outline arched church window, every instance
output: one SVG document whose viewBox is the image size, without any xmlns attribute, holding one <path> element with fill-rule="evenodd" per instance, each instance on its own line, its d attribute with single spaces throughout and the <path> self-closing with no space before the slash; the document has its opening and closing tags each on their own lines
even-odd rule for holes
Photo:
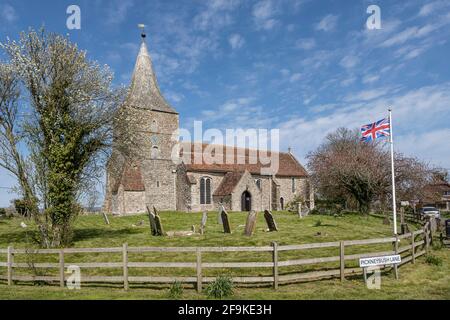
<svg viewBox="0 0 450 320">
<path fill-rule="evenodd" d="M 262 183 L 261 179 L 256 179 L 255 182 L 258 188 L 261 189 L 261 185 L 262 187 L 261 183 Z"/>
<path fill-rule="evenodd" d="M 157 159 L 159 156 L 159 148 L 157 146 L 153 146 L 151 150 L 151 159 Z"/>
<path fill-rule="evenodd" d="M 206 177 L 202 177 L 200 181 L 200 204 L 211 204 L 211 178 Z"/>
</svg>

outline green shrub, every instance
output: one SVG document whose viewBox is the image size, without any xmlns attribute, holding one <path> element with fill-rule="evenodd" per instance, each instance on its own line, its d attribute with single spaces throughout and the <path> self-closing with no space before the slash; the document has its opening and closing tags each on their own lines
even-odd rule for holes
<svg viewBox="0 0 450 320">
<path fill-rule="evenodd" d="M 0 216 L 5 217 L 7 216 L 7 213 L 5 208 L 0 208 Z"/>
<path fill-rule="evenodd" d="M 183 288 L 181 282 L 177 281 L 175 281 L 169 290 L 168 294 L 169 298 L 176 300 L 181 298 L 183 294 Z"/>
<path fill-rule="evenodd" d="M 230 277 L 219 276 L 216 280 L 209 284 L 206 289 L 207 296 L 210 298 L 222 299 L 233 295 L 233 289 L 234 285 Z"/>
<path fill-rule="evenodd" d="M 442 242 L 440 241 L 433 241 L 433 242 L 432 246 L 433 250 L 440 250 L 444 248 L 444 246 Z"/>
<path fill-rule="evenodd" d="M 434 255 L 428 254 L 426 258 L 426 263 L 437 266 L 441 266 L 443 263 L 443 262 L 442 258 L 439 257 Z"/>
</svg>

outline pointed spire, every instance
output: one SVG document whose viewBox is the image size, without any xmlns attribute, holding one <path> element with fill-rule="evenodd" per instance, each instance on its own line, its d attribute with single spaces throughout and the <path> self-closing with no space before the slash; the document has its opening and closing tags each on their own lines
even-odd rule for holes
<svg viewBox="0 0 450 320">
<path fill-rule="evenodd" d="M 136 62 L 129 93 L 127 100 L 128 105 L 135 107 L 170 113 L 177 113 L 167 102 L 161 94 L 153 68 L 151 59 L 145 40 L 145 34 L 143 31 L 142 36 L 142 41 Z"/>
</svg>

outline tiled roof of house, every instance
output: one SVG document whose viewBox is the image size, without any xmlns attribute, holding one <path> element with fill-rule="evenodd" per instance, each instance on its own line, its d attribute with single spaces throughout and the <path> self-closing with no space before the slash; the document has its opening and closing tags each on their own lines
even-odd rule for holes
<svg viewBox="0 0 450 320">
<path fill-rule="evenodd" d="M 270 169 L 270 164 L 263 160 L 270 160 L 272 156 L 279 161 L 278 167 L 268 173 L 262 175 L 273 175 L 281 177 L 307 177 L 308 175 L 305 169 L 291 153 L 258 151 L 254 149 L 231 147 L 220 145 L 199 144 L 187 143 L 182 143 L 182 148 L 180 153 L 188 171 L 195 172 L 224 172 L 224 173 L 237 171 L 242 172 L 246 170 L 255 175 L 261 175 L 263 168 Z M 233 154 L 234 162 L 227 163 L 226 159 L 229 154 Z M 211 155 L 211 158 L 215 158 L 220 160 L 207 159 L 200 153 Z"/>
<path fill-rule="evenodd" d="M 441 182 L 439 183 L 435 183 L 425 186 L 425 190 L 431 192 L 435 192 L 439 193 L 447 191 L 450 191 L 450 184 L 446 182 Z"/>
<path fill-rule="evenodd" d="M 162 95 L 160 91 L 155 73 L 153 69 L 152 61 L 147 49 L 145 42 L 143 41 L 137 58 L 129 93 L 126 102 L 126 104 L 133 107 L 146 109 L 176 114 L 178 113 L 170 106 Z"/>
<path fill-rule="evenodd" d="M 213 195 L 216 196 L 223 196 L 231 194 L 236 186 L 238 184 L 245 172 L 241 171 L 232 171 L 234 172 L 230 172 L 226 173 L 221 183 L 217 189 L 215 191 Z"/>
</svg>

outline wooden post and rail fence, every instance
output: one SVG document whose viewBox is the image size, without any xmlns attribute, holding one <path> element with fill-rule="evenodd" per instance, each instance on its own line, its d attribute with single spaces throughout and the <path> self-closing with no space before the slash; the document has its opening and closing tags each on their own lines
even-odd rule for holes
<svg viewBox="0 0 450 320">
<path fill-rule="evenodd" d="M 235 276 L 231 278 L 234 283 L 243 283 L 252 284 L 271 283 L 276 290 L 280 284 L 315 280 L 326 278 L 339 277 L 341 281 L 345 281 L 346 276 L 362 274 L 362 267 L 346 267 L 346 262 L 374 256 L 398 254 L 402 255 L 402 260 L 400 266 L 394 265 L 395 278 L 398 278 L 398 267 L 409 262 L 415 263 L 416 259 L 427 252 L 432 238 L 432 234 L 429 221 L 421 229 L 399 236 L 373 239 L 353 240 L 293 245 L 280 245 L 274 241 L 270 246 L 248 247 L 129 247 L 126 243 L 122 247 L 108 248 L 78 248 L 56 249 L 38 249 L 31 251 L 27 249 L 15 249 L 11 246 L 5 249 L 0 249 L 0 255 L 6 254 L 6 261 L 0 261 L 0 270 L 6 269 L 6 274 L 0 273 L 0 280 L 6 280 L 7 284 L 11 286 L 17 281 L 23 282 L 32 281 L 57 282 L 63 288 L 66 280 L 65 268 L 72 264 L 82 269 L 93 269 L 110 268 L 122 269 L 122 276 L 97 276 L 82 275 L 81 282 L 86 283 L 122 283 L 125 290 L 129 289 L 129 283 L 164 283 L 169 284 L 175 281 L 196 284 L 197 289 L 200 293 L 203 284 L 214 281 L 215 277 L 206 277 L 203 270 L 218 268 L 222 269 L 245 268 L 254 269 L 263 268 L 272 269 L 272 275 L 262 276 Z M 33 263 L 33 269 L 39 268 L 46 269 L 58 269 L 58 276 L 23 275 L 15 274 L 14 269 L 29 269 L 31 264 L 15 262 L 15 256 L 31 253 L 40 255 L 58 255 L 59 259 L 58 263 Z M 269 252 L 272 257 L 271 261 L 245 262 L 209 262 L 202 259 L 204 253 L 217 253 L 224 254 L 228 252 L 260 252 Z M 142 262 L 130 261 L 129 254 L 136 254 L 155 253 L 160 255 L 168 253 L 193 253 L 197 259 L 193 262 Z M 195 276 L 137 276 L 129 275 L 129 270 L 137 268 L 185 268 L 197 270 Z M 122 262 L 73 262 L 67 263 L 66 256 L 73 254 L 92 254 L 95 253 L 113 253 L 122 255 Z M 280 254 L 284 252 L 301 251 L 327 248 L 336 248 L 337 254 L 332 256 L 289 260 L 280 260 Z M 380 252 L 369 252 L 353 254 L 346 254 L 347 250 L 353 246 L 384 244 L 392 243 L 392 250 Z M 334 262 L 338 262 L 340 266 L 336 269 L 330 269 L 328 264 L 325 270 L 319 270 L 291 273 L 280 272 L 283 268 L 295 266 L 320 265 Z M 401 241 L 408 243 L 401 247 Z"/>
</svg>

